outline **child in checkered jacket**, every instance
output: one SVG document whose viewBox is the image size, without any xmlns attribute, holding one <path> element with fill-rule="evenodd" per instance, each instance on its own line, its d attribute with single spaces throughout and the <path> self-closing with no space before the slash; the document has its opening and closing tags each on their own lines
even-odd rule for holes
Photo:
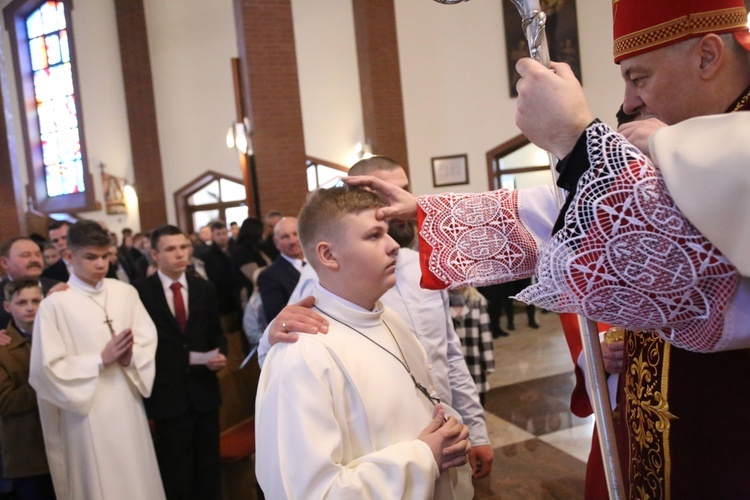
<svg viewBox="0 0 750 500">
<path fill-rule="evenodd" d="M 463 287 L 449 291 L 450 308 L 455 330 L 461 342 L 462 351 L 470 373 L 476 384 L 481 402 L 484 406 L 486 392 L 490 389 L 486 374 L 494 372 L 493 340 L 491 331 L 486 299 L 473 287 Z"/>
</svg>

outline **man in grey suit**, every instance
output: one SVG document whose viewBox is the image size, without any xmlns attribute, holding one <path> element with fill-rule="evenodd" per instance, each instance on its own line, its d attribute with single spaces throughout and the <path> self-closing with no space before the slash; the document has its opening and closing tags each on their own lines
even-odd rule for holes
<svg viewBox="0 0 750 500">
<path fill-rule="evenodd" d="M 274 227 L 274 242 L 281 255 L 273 263 L 258 275 L 258 286 L 262 301 L 265 315 L 267 321 L 271 322 L 286 305 L 299 280 L 302 268 L 305 264 L 304 257 L 297 233 L 297 219 L 293 217 L 283 217 Z"/>
</svg>

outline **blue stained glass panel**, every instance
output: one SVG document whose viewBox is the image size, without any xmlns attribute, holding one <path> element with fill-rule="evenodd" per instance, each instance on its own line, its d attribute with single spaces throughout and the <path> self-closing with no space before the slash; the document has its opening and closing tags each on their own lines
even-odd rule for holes
<svg viewBox="0 0 750 500">
<path fill-rule="evenodd" d="M 27 35 L 28 38 L 35 38 L 41 36 L 43 33 L 43 29 L 41 11 L 38 9 L 29 15 L 26 21 Z"/>
<path fill-rule="evenodd" d="M 49 70 L 51 85 L 50 92 L 54 97 L 72 95 L 74 92 L 70 63 L 66 63 L 64 64 L 52 67 Z"/>
<path fill-rule="evenodd" d="M 60 160 L 60 157 L 58 149 L 57 134 L 46 134 L 41 136 L 42 142 L 42 147 L 43 161 L 45 165 L 57 164 Z"/>
<path fill-rule="evenodd" d="M 53 101 L 45 101 L 38 104 L 37 109 L 39 120 L 40 135 L 44 138 L 44 136 L 55 131 L 56 129 L 55 111 Z"/>
<path fill-rule="evenodd" d="M 71 129 L 58 132 L 58 140 L 59 156 L 62 161 L 71 161 L 75 159 L 79 159 L 81 156 L 78 129 Z"/>
<path fill-rule="evenodd" d="M 37 103 L 42 159 L 45 166 L 47 193 L 50 197 L 82 192 L 85 190 L 80 135 L 72 75 L 71 56 L 65 18 L 64 4 L 58 1 L 47 1 L 27 17 L 26 22 L 30 54 L 32 63 L 34 87 Z"/>
<path fill-rule="evenodd" d="M 54 32 L 65 27 L 63 22 L 62 26 L 59 25 L 59 18 L 57 4 L 53 1 L 49 1 L 42 5 L 39 9 L 41 11 L 42 17 L 43 33 L 46 34 Z"/>
<path fill-rule="evenodd" d="M 43 102 L 52 98 L 53 94 L 53 90 L 51 87 L 52 83 L 47 68 L 34 72 L 34 85 L 37 102 Z"/>
<path fill-rule="evenodd" d="M 43 37 L 40 37 L 29 40 L 29 47 L 31 59 L 32 70 L 35 71 L 45 68 L 47 65 L 47 48 Z"/>
<path fill-rule="evenodd" d="M 66 24 L 64 6 L 63 2 L 55 2 L 57 11 L 57 20 L 58 30 L 66 29 Z"/>
<path fill-rule="evenodd" d="M 46 37 L 45 38 L 47 56 L 47 60 L 49 65 L 54 65 L 61 62 L 60 38 L 57 34 L 53 34 Z"/>
<path fill-rule="evenodd" d="M 45 173 L 47 190 L 48 196 L 52 197 L 66 194 L 63 190 L 62 181 L 63 183 L 62 172 L 59 164 L 50 164 L 46 166 Z"/>
<path fill-rule="evenodd" d="M 83 174 L 82 163 L 80 159 L 61 163 L 60 168 L 63 175 L 63 190 L 67 193 L 76 193 L 85 191 L 83 180 Z"/>
<path fill-rule="evenodd" d="M 57 115 L 57 123 L 59 128 L 68 128 L 70 129 L 79 127 L 76 112 L 76 108 L 74 96 L 67 96 L 63 99 L 59 99 L 55 101 L 55 111 Z"/>
<path fill-rule="evenodd" d="M 70 58 L 68 38 L 67 31 L 63 30 L 59 32 L 60 41 L 61 61 L 64 62 L 69 62 Z"/>
</svg>

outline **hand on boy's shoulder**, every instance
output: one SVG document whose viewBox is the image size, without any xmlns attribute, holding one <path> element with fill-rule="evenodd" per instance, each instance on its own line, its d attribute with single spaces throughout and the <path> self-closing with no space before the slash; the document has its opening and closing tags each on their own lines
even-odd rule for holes
<svg viewBox="0 0 750 500">
<path fill-rule="evenodd" d="M 309 296 L 304 298 L 295 304 L 289 304 L 276 316 L 269 326 L 269 342 L 272 346 L 279 342 L 286 343 L 292 343 L 297 341 L 298 337 L 297 333 L 309 333 L 307 334 L 327 333 L 328 329 L 328 323 L 322 316 L 311 310 L 312 307 L 315 303 L 315 297 Z"/>
<path fill-rule="evenodd" d="M 7 334 L 7 330 L 5 329 L 0 329 L 0 346 L 6 346 L 10 344 L 12 340 L 10 336 Z"/>
<path fill-rule="evenodd" d="M 48 297 L 54 293 L 57 292 L 61 292 L 66 290 L 70 287 L 67 283 L 61 282 L 54 285 L 54 286 L 50 288 L 46 295 L 46 297 Z"/>
</svg>

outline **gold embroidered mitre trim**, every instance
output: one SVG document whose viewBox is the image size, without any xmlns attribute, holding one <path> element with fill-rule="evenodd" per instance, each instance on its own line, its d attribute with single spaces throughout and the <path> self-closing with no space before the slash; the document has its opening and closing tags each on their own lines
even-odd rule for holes
<svg viewBox="0 0 750 500">
<path fill-rule="evenodd" d="M 725 9 L 684 16 L 617 38 L 614 42 L 614 55 L 616 60 L 633 53 L 642 52 L 662 45 L 666 45 L 681 38 L 708 33 L 728 31 L 746 26 L 747 20 L 744 8 L 737 8 Z"/>
</svg>

